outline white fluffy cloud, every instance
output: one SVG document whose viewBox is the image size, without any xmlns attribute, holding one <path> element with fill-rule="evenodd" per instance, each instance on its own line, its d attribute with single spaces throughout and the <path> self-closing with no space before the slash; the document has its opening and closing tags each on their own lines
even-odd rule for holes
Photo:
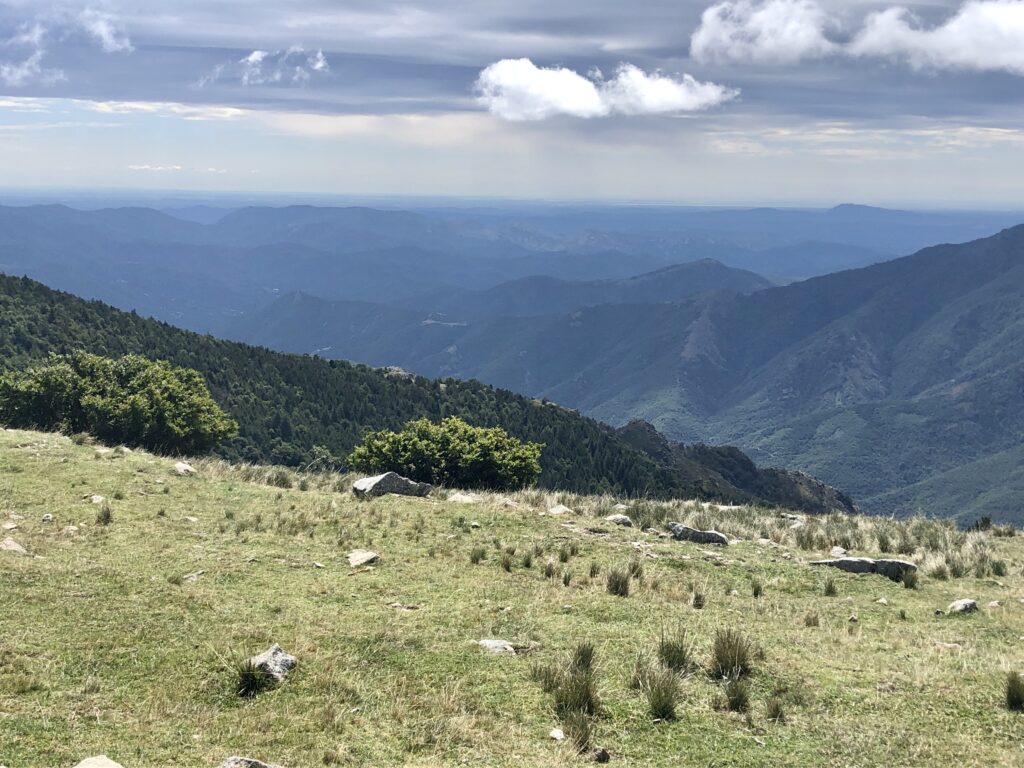
<svg viewBox="0 0 1024 768">
<path fill-rule="evenodd" d="M 570 69 L 537 67 L 529 58 L 500 60 L 482 70 L 476 82 L 476 88 L 481 102 L 494 114 L 511 121 L 537 121 L 561 114 L 582 118 L 604 117 L 613 114 L 636 115 L 699 111 L 723 103 L 738 95 L 737 91 L 713 83 L 701 82 L 686 74 L 677 79 L 658 72 L 648 74 L 632 64 L 621 64 L 611 79 L 606 79 L 597 71 L 584 76 Z"/>
<path fill-rule="evenodd" d="M 1009 72 L 1024 76 L 1024 0 L 967 0 L 953 15 L 936 25 L 927 28 L 908 8 L 897 6 L 868 14 L 847 43 L 830 39 L 827 34 L 840 26 L 816 0 L 725 0 L 704 11 L 700 25 L 691 38 L 691 56 L 700 61 L 737 61 L 767 64 L 792 64 L 803 60 L 832 55 L 905 61 L 915 68 L 927 68 Z"/>
<path fill-rule="evenodd" d="M 758 63 L 794 63 L 803 59 L 822 56 L 833 52 L 838 47 L 826 37 L 828 18 L 823 8 L 812 0 L 768 0 L 758 3 L 747 0 L 727 0 L 707 8 L 702 15 L 701 23 L 691 38 L 691 56 L 699 61 L 750 61 Z"/>
<path fill-rule="evenodd" d="M 87 8 L 80 13 L 77 20 L 79 25 L 100 44 L 103 50 L 108 53 L 131 52 L 134 48 L 126 32 L 118 19 L 110 13 L 91 8 Z"/>
<path fill-rule="evenodd" d="M 918 68 L 930 68 L 1001 71 L 1024 75 L 1024 3 L 1020 0 L 973 0 L 962 5 L 958 12 L 940 25 L 926 30 L 906 8 L 892 8 L 872 14 L 866 20 L 862 29 L 847 47 L 852 55 L 901 59 Z"/>
</svg>

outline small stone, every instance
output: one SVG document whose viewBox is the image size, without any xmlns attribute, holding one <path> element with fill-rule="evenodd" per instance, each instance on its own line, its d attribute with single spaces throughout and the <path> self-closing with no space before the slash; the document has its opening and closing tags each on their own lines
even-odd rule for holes
<svg viewBox="0 0 1024 768">
<path fill-rule="evenodd" d="M 966 614 L 976 612 L 978 609 L 978 605 L 976 601 L 972 599 L 959 599 L 951 603 L 947 608 L 947 613 L 952 614 Z"/>
<path fill-rule="evenodd" d="M 104 755 L 87 758 L 78 763 L 74 768 L 122 768 L 124 767 Z"/>
<path fill-rule="evenodd" d="M 499 639 L 482 639 L 475 642 L 489 652 L 499 654 L 515 654 L 515 648 L 508 641 Z"/>
<path fill-rule="evenodd" d="M 186 583 L 194 583 L 206 572 L 203 570 L 198 570 L 182 577 L 182 581 Z"/>
<path fill-rule="evenodd" d="M 189 464 L 185 462 L 177 462 L 172 469 L 173 473 L 180 476 L 194 475 L 197 471 Z"/>
<path fill-rule="evenodd" d="M 269 764 L 252 758 L 232 756 L 228 758 L 221 764 L 219 768 L 281 768 L 281 766 L 274 764 Z"/>
<path fill-rule="evenodd" d="M 185 520 L 190 523 L 198 523 L 199 521 L 200 520 L 196 517 L 192 516 L 185 516 Z"/>
<path fill-rule="evenodd" d="M 50 523 L 54 521 L 54 517 L 51 513 L 47 513 L 42 516 L 41 521 L 44 523 Z"/>
<path fill-rule="evenodd" d="M 361 549 L 357 549 L 348 553 L 347 558 L 351 567 L 358 567 L 370 564 L 376 562 L 379 558 L 378 553 L 372 551 Z"/>
<path fill-rule="evenodd" d="M 884 596 L 875 601 L 877 604 L 884 605 L 888 605 L 888 600 Z"/>
<path fill-rule="evenodd" d="M 96 494 L 89 497 L 90 502 L 94 504 L 101 504 L 105 501 L 105 497 L 101 495 Z"/>
<path fill-rule="evenodd" d="M 316 569 L 322 569 L 326 567 L 321 563 L 317 561 L 313 561 L 312 566 Z"/>
<path fill-rule="evenodd" d="M 632 527 L 633 524 L 631 519 L 625 514 L 618 513 L 610 515 L 604 518 L 605 521 L 618 525 L 626 527 Z"/>
<path fill-rule="evenodd" d="M 851 623 L 856 623 L 860 620 L 858 618 L 855 614 L 851 614 L 848 620 Z"/>
<path fill-rule="evenodd" d="M 561 729 L 555 728 L 550 731 L 549 736 L 552 740 L 559 742 L 563 741 L 566 738 L 564 733 Z"/>
<path fill-rule="evenodd" d="M 389 607 L 399 610 L 407 612 L 418 610 L 420 606 L 408 604 L 404 604 L 400 602 L 393 602 Z"/>
<path fill-rule="evenodd" d="M 470 528 L 475 529 L 479 529 L 482 525 L 477 521 L 471 521 L 469 524 Z"/>
<path fill-rule="evenodd" d="M 69 525 L 62 529 L 62 533 L 66 535 L 73 535 L 78 534 L 79 530 L 78 526 L 73 525 Z"/>
<path fill-rule="evenodd" d="M 283 650 L 278 644 L 274 643 L 267 650 L 260 654 L 252 657 L 248 660 L 251 665 L 269 675 L 279 682 L 283 681 L 286 675 L 297 663 L 297 659 Z"/>
<path fill-rule="evenodd" d="M 0 526 L 3 530 L 10 531 L 17 530 L 19 526 L 14 522 L 8 522 Z"/>
<path fill-rule="evenodd" d="M 1002 607 L 1002 603 L 997 600 L 993 600 L 986 605 L 990 609 L 997 609 Z"/>
<path fill-rule="evenodd" d="M 10 537 L 5 537 L 0 543 L 0 551 L 10 552 L 16 554 L 26 555 L 29 553 L 20 544 Z"/>
<path fill-rule="evenodd" d="M 833 546 L 830 551 L 830 556 L 834 558 L 840 558 L 846 556 L 848 553 L 846 549 L 840 546 Z"/>
<path fill-rule="evenodd" d="M 562 504 L 558 504 L 548 509 L 548 514 L 556 516 L 568 514 L 574 514 L 573 510 Z"/>
</svg>

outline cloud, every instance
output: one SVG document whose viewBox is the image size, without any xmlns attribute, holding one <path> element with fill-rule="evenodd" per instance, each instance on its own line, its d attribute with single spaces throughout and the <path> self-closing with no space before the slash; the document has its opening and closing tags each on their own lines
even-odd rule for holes
<svg viewBox="0 0 1024 768">
<path fill-rule="evenodd" d="M 239 81 L 244 86 L 277 85 L 300 85 L 309 82 L 313 75 L 321 75 L 331 73 L 330 65 L 322 49 L 307 52 L 302 46 L 293 46 L 287 50 L 271 51 L 256 49 L 234 62 L 223 62 L 201 77 L 197 83 L 199 87 L 205 87 L 225 78 Z"/>
<path fill-rule="evenodd" d="M 726 0 L 704 10 L 700 25 L 691 38 L 691 56 L 705 62 L 734 61 L 764 64 L 794 64 L 804 60 L 833 55 L 903 61 L 916 68 L 986 71 L 1002 71 L 1024 76 L 1024 0 L 968 0 L 943 22 L 928 28 L 906 7 L 897 6 L 870 13 L 846 43 L 828 38 L 827 32 L 840 26 L 816 0 Z"/>
<path fill-rule="evenodd" d="M 118 19 L 110 13 L 91 8 L 87 8 L 78 15 L 77 21 L 81 28 L 99 42 L 103 50 L 108 53 L 131 52 L 134 48 L 126 32 Z"/>
<path fill-rule="evenodd" d="M 155 172 L 159 173 L 176 172 L 183 170 L 183 167 L 179 165 L 163 165 L 141 164 L 131 164 L 127 166 L 127 170 L 138 172 Z"/>
<path fill-rule="evenodd" d="M 17 33 L 0 43 L 0 48 L 15 52 L 14 60 L 0 60 L 0 82 L 10 87 L 20 88 L 32 84 L 51 85 L 68 79 L 62 69 L 44 66 L 52 42 L 83 31 L 96 41 L 106 53 L 130 52 L 134 49 L 120 22 L 110 13 L 87 8 L 75 15 L 62 13 L 39 17 L 22 25 Z"/>
<path fill-rule="evenodd" d="M 1019 0 L 975 0 L 966 3 L 952 16 L 940 25 L 927 29 L 905 8 L 896 7 L 874 13 L 867 18 L 862 29 L 848 46 L 849 54 L 904 60 L 916 68 L 956 69 L 982 71 L 1003 71 L 1024 76 L 1024 3 Z"/>
<path fill-rule="evenodd" d="M 748 0 L 727 0 L 710 7 L 703 12 L 700 25 L 691 37 L 691 56 L 698 61 L 749 61 L 759 63 L 786 64 L 798 62 L 803 59 L 828 55 L 838 47 L 825 36 L 828 19 L 823 8 L 812 0 L 769 0 L 759 3 Z"/>
<path fill-rule="evenodd" d="M 698 111 L 723 103 L 739 95 L 737 91 L 712 83 L 701 82 L 686 74 L 678 79 L 657 72 L 648 74 L 632 64 L 621 64 L 611 79 L 605 80 L 597 70 L 585 77 L 570 69 L 537 67 L 529 58 L 500 60 L 481 71 L 475 85 L 480 101 L 493 114 L 510 121 L 536 121 L 559 115 L 567 115 L 580 118 L 606 117 L 612 114 L 643 115 Z"/>
</svg>

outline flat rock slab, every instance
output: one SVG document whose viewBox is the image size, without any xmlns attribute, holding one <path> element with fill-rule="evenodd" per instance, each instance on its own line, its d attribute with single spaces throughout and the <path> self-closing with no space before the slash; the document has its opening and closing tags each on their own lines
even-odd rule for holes
<svg viewBox="0 0 1024 768">
<path fill-rule="evenodd" d="M 977 601 L 970 599 L 958 599 L 950 604 L 947 608 L 947 613 L 952 614 L 966 614 L 978 611 L 978 606 Z"/>
<path fill-rule="evenodd" d="M 633 524 L 631 518 L 624 514 L 619 513 L 610 515 L 604 518 L 605 521 L 613 523 L 617 525 L 628 527 L 632 527 Z"/>
<path fill-rule="evenodd" d="M 681 541 L 689 541 L 701 544 L 711 544 L 725 546 L 729 544 L 729 539 L 722 533 L 712 530 L 704 531 L 687 526 L 677 522 L 667 522 L 666 527 L 674 539 Z"/>
<path fill-rule="evenodd" d="M 297 659 L 283 650 L 278 644 L 274 643 L 266 651 L 249 659 L 251 665 L 269 675 L 279 682 L 283 681 L 288 672 L 297 664 Z"/>
<path fill-rule="evenodd" d="M 387 494 L 393 494 L 420 497 L 428 495 L 433 487 L 427 483 L 419 483 L 404 477 L 394 472 L 388 472 L 383 474 L 371 477 L 361 478 L 354 483 L 352 489 L 354 494 L 359 498 L 380 496 Z"/>
<path fill-rule="evenodd" d="M 232 756 L 227 758 L 218 768 L 281 768 L 281 766 L 274 764 L 268 764 L 253 758 Z"/>
<path fill-rule="evenodd" d="M 917 571 L 917 565 L 908 561 L 889 559 L 875 559 L 860 557 L 845 557 L 825 560 L 812 561 L 808 564 L 815 566 L 833 567 L 845 572 L 857 574 L 873 573 L 882 575 L 894 581 L 900 581 L 906 573 Z"/>
<path fill-rule="evenodd" d="M 507 654 L 516 654 L 515 647 L 506 640 L 496 639 L 482 639 L 475 642 L 490 653 Z"/>
<path fill-rule="evenodd" d="M 372 551 L 361 549 L 357 549 L 348 553 L 347 558 L 351 567 L 358 567 L 376 562 L 379 558 L 378 553 Z"/>
<path fill-rule="evenodd" d="M 0 551 L 10 552 L 15 554 L 28 555 L 27 551 L 20 544 L 10 537 L 5 537 L 0 543 Z"/>
<path fill-rule="evenodd" d="M 79 763 L 73 768 L 124 768 L 120 764 L 103 755 L 87 758 Z"/>
</svg>

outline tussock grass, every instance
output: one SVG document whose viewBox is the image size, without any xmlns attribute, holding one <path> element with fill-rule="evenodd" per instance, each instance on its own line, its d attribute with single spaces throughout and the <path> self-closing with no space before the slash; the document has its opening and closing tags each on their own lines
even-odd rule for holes
<svg viewBox="0 0 1024 768">
<path fill-rule="evenodd" d="M 630 590 L 630 577 L 628 572 L 618 569 L 613 569 L 608 572 L 606 583 L 606 587 L 609 594 L 624 598 L 629 596 Z"/>
<path fill-rule="evenodd" d="M 712 659 L 710 669 L 713 676 L 719 678 L 737 678 L 751 674 L 754 668 L 754 661 L 755 651 L 752 644 L 745 635 L 735 629 L 727 628 L 718 630 L 715 634 L 712 651 Z"/>
<path fill-rule="evenodd" d="M 1007 674 L 1005 688 L 1005 695 L 1006 709 L 1018 712 L 1024 711 L 1024 680 L 1018 672 L 1013 671 Z"/>
</svg>

